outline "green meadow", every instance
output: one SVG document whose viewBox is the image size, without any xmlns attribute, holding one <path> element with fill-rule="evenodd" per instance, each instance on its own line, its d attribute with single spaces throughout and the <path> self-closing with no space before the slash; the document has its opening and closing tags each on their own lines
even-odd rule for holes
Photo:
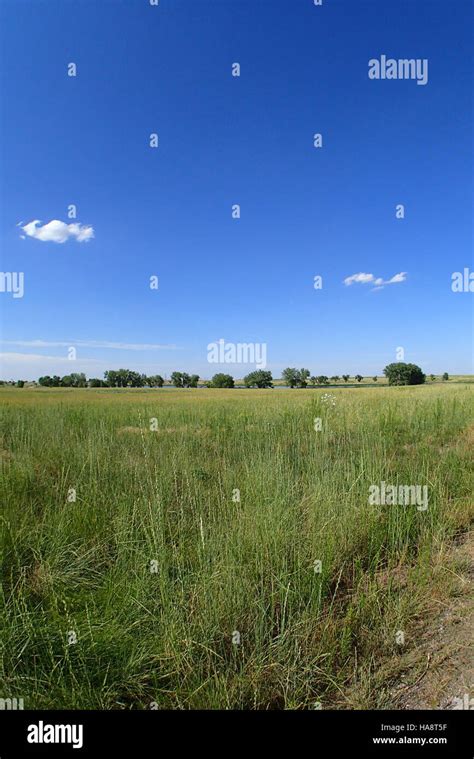
<svg viewBox="0 0 474 759">
<path fill-rule="evenodd" d="M 446 546 L 472 523 L 472 452 L 474 413 L 474 385 L 461 382 L 408 387 L 248 390 L 148 390 L 1 388 L 2 444 L 0 697 L 23 698 L 25 709 L 241 709 L 388 708 L 402 631 L 405 649 L 409 649 L 416 620 L 426 612 L 449 570 L 443 564 Z M 429 506 L 425 512 L 412 505 L 368 505 L 369 487 L 381 483 L 428 486 Z"/>
</svg>

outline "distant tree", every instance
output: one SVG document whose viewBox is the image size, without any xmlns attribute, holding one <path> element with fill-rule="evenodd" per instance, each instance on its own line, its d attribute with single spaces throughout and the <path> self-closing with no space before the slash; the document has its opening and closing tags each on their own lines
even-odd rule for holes
<svg viewBox="0 0 474 759">
<path fill-rule="evenodd" d="M 359 374 L 355 375 L 355 377 L 356 381 L 360 383 L 363 379 L 363 376 Z"/>
<path fill-rule="evenodd" d="M 286 368 L 282 374 L 282 378 L 285 382 L 290 388 L 298 387 L 302 388 L 307 387 L 309 376 L 310 378 L 310 371 L 304 368 L 300 369 L 292 368 Z"/>
<path fill-rule="evenodd" d="M 430 375 L 430 379 L 433 383 L 434 382 L 436 378 L 434 374 L 432 374 Z"/>
<path fill-rule="evenodd" d="M 288 368 L 284 369 L 282 373 L 282 378 L 287 386 L 293 388 L 297 386 L 298 382 L 298 371 L 296 368 L 292 368 L 288 367 Z"/>
<path fill-rule="evenodd" d="M 60 385 L 63 387 L 87 387 L 87 381 L 85 373 L 71 373 L 70 375 L 66 375 L 61 378 Z"/>
<path fill-rule="evenodd" d="M 117 371 L 117 386 L 120 387 L 124 388 L 128 386 L 129 376 L 130 373 L 128 369 L 124 369 L 122 368 Z"/>
<path fill-rule="evenodd" d="M 18 388 L 23 388 L 25 384 L 26 383 L 22 380 L 18 380 L 17 383 L 16 382 Z"/>
<path fill-rule="evenodd" d="M 310 379 L 311 385 L 314 387 L 317 383 L 317 377 L 315 376 L 311 376 Z"/>
<path fill-rule="evenodd" d="M 449 380 L 449 376 L 447 372 L 445 372 L 442 376 L 442 380 L 444 381 L 448 381 Z"/>
<path fill-rule="evenodd" d="M 123 388 L 128 387 L 143 387 L 146 382 L 146 375 L 127 369 L 122 368 L 118 370 L 109 370 L 104 373 L 104 377 L 109 387 L 119 387 Z"/>
<path fill-rule="evenodd" d="M 160 375 L 154 375 L 147 377 L 147 384 L 152 388 L 156 387 L 160 388 L 163 387 L 164 381 L 163 377 Z"/>
<path fill-rule="evenodd" d="M 194 374 L 192 375 L 191 376 L 189 382 L 188 387 L 195 388 L 199 387 L 198 386 L 199 379 L 199 375 Z"/>
<path fill-rule="evenodd" d="M 378 376 L 373 376 L 373 378 L 372 378 L 374 382 L 377 382 L 378 380 Z"/>
<path fill-rule="evenodd" d="M 59 387 L 61 382 L 61 378 L 57 375 L 52 376 L 51 385 L 53 387 Z"/>
<path fill-rule="evenodd" d="M 48 375 L 39 377 L 38 382 L 40 386 L 50 387 L 52 384 L 52 380 L 51 376 Z"/>
<path fill-rule="evenodd" d="M 387 378 L 390 385 L 410 385 L 423 384 L 425 381 L 425 375 L 419 366 L 413 364 L 409 364 L 401 362 L 396 362 L 388 365 L 384 368 L 384 374 Z"/>
<path fill-rule="evenodd" d="M 183 376 L 181 372 L 176 371 L 171 374 L 171 381 L 174 386 L 178 388 L 184 387 L 183 386 Z"/>
<path fill-rule="evenodd" d="M 331 381 L 334 383 L 335 383 L 339 382 L 340 378 L 338 375 L 335 375 L 331 377 Z"/>
<path fill-rule="evenodd" d="M 328 385 L 329 383 L 329 378 L 325 375 L 321 375 L 316 378 L 316 380 L 318 385 Z"/>
<path fill-rule="evenodd" d="M 128 371 L 126 379 L 126 382 L 125 386 L 130 387 L 136 388 L 143 387 L 144 383 L 144 375 L 139 374 L 138 372 L 132 371 Z"/>
<path fill-rule="evenodd" d="M 213 377 L 211 381 L 210 386 L 216 388 L 234 388 L 234 380 L 232 376 L 228 374 L 220 373 L 216 373 Z"/>
<path fill-rule="evenodd" d="M 257 370 L 253 372 L 244 377 L 244 383 L 246 387 L 251 388 L 249 387 L 266 388 L 273 387 L 273 380 L 272 375 L 270 371 L 261 370 Z"/>
<path fill-rule="evenodd" d="M 303 388 L 307 387 L 309 376 L 310 378 L 310 371 L 307 369 L 303 368 L 298 371 L 298 381 L 299 387 Z"/>
<path fill-rule="evenodd" d="M 94 388 L 102 387 L 105 385 L 104 381 L 98 378 L 90 378 L 88 382 L 89 387 Z"/>
<path fill-rule="evenodd" d="M 344 374 L 343 376 L 342 374 L 342 379 L 343 379 L 346 384 L 350 378 L 350 375 L 346 374 Z"/>
<path fill-rule="evenodd" d="M 110 387 L 127 387 L 129 379 L 130 371 L 127 369 L 120 369 L 118 370 L 109 370 L 104 373 L 104 377 Z"/>
<path fill-rule="evenodd" d="M 108 383 L 109 387 L 117 387 L 117 372 L 114 370 L 109 370 L 104 373 L 104 378 L 107 383 Z"/>
<path fill-rule="evenodd" d="M 192 378 L 187 372 L 182 372 L 174 371 L 171 376 L 171 381 L 176 387 L 181 388 L 187 388 L 192 386 L 196 386 L 199 379 L 198 375 L 192 375 Z M 190 384 L 194 381 L 196 384 Z"/>
</svg>

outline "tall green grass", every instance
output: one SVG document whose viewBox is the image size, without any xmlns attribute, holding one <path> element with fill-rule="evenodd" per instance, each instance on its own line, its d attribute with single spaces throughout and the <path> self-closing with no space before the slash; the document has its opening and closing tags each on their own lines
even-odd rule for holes
<svg viewBox="0 0 474 759">
<path fill-rule="evenodd" d="M 315 704 L 351 706 L 353 679 L 364 680 L 359 706 L 384 706 L 384 690 L 371 679 L 375 658 L 396 651 L 395 632 L 407 629 L 429 590 L 429 568 L 435 548 L 471 520 L 468 432 L 473 420 L 473 391 L 468 385 L 330 391 L 335 403 L 324 399 L 326 391 L 215 391 L 2 390 L 2 569 L 0 697 L 24 697 L 25 708 L 312 708 Z M 413 506 L 368 506 L 369 485 L 380 483 L 429 485 L 429 509 L 422 513 Z M 377 576 L 399 566 L 409 567 L 413 577 L 408 593 L 379 585 Z M 322 419 L 322 431 L 314 431 L 314 418 Z M 76 489 L 76 501 L 68 502 L 68 489 Z M 157 431 L 150 431 L 151 419 L 157 419 Z"/>
</svg>

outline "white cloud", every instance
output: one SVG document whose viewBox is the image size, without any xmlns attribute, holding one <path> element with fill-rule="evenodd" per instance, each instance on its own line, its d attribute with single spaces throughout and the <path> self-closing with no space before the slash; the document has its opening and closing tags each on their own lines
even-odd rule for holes
<svg viewBox="0 0 474 759">
<path fill-rule="evenodd" d="M 70 239 L 74 239 L 78 242 L 87 242 L 94 237 L 94 230 L 92 226 L 88 226 L 77 223 L 67 224 L 59 220 L 53 220 L 43 226 L 39 226 L 42 222 L 39 220 L 34 220 L 24 225 L 20 224 L 20 228 L 24 231 L 27 236 L 43 241 L 48 241 L 58 243 L 64 243 Z"/>
<path fill-rule="evenodd" d="M 344 279 L 344 284 L 347 286 L 351 285 L 354 283 L 363 283 L 363 284 L 372 282 L 374 279 L 374 275 L 370 273 L 362 273 L 362 272 L 350 276 Z"/>
<path fill-rule="evenodd" d="M 385 284 L 389 284 L 402 282 L 406 281 L 406 272 L 401 272 L 399 273 L 394 275 L 391 279 L 386 282 L 385 283 Z"/>
<path fill-rule="evenodd" d="M 386 285 L 404 282 L 406 279 L 407 272 L 401 272 L 394 275 L 388 280 L 384 280 L 380 277 L 375 278 L 373 274 L 369 273 L 363 273 L 361 272 L 345 278 L 343 283 L 347 286 L 357 283 L 362 284 L 370 284 L 374 285 L 371 291 L 381 290 Z"/>
<path fill-rule="evenodd" d="M 27 364 L 32 362 L 32 364 L 51 361 L 57 364 L 66 364 L 72 366 L 72 364 L 76 365 L 80 363 L 82 364 L 95 365 L 100 364 L 103 362 L 93 359 L 87 358 L 72 362 L 68 357 L 49 356 L 37 354 L 27 354 L 11 352 L 0 352 L 0 361 L 5 363 L 18 362 Z"/>
<path fill-rule="evenodd" d="M 59 348 L 80 347 L 106 349 L 139 351 L 144 350 L 173 350 L 177 349 L 177 345 L 167 344 L 136 344 L 89 340 L 54 341 L 36 340 L 23 341 L 21 340 L 0 340 L 0 343 L 11 345 L 15 345 L 23 347 L 44 348 L 61 347 Z"/>
</svg>

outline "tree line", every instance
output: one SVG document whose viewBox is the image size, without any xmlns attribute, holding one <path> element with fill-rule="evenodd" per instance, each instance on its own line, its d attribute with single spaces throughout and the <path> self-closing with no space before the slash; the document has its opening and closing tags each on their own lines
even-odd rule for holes
<svg viewBox="0 0 474 759">
<path fill-rule="evenodd" d="M 160 388 L 164 386 L 166 380 L 160 375 L 148 375 L 127 369 L 107 370 L 103 379 L 95 378 L 88 379 L 84 373 L 72 373 L 63 377 L 46 375 L 38 378 L 38 384 L 47 387 L 68 387 L 81 388 L 88 387 L 139 388 L 143 387 Z M 324 375 L 312 375 L 308 369 L 299 369 L 288 367 L 281 372 L 284 383 L 291 388 L 305 388 L 309 386 L 325 386 L 338 383 L 341 379 L 346 385 L 352 377 L 348 374 L 328 376 Z M 426 377 L 420 367 L 412 363 L 396 362 L 386 366 L 383 371 L 390 385 L 412 385 L 425 383 Z M 243 377 L 243 385 L 248 388 L 272 388 L 274 383 L 272 372 L 265 370 L 256 370 Z M 177 388 L 197 388 L 200 380 L 199 375 L 174 370 L 170 378 L 170 383 Z M 211 379 L 201 383 L 204 387 L 215 388 L 235 388 L 235 381 L 232 375 L 218 372 Z M 353 378 L 356 382 L 361 383 L 365 376 L 357 373 Z M 442 381 L 448 381 L 449 375 L 445 372 L 442 376 Z M 24 381 L 11 383 L 23 388 Z M 374 382 L 378 382 L 378 376 L 370 377 Z M 431 382 L 436 379 L 435 375 L 430 374 Z"/>
<path fill-rule="evenodd" d="M 426 376 L 420 367 L 412 363 L 399 362 L 395 362 L 386 366 L 383 371 L 384 376 L 387 378 L 389 385 L 415 385 L 425 383 Z M 305 388 L 310 384 L 314 386 L 326 385 L 339 382 L 341 378 L 337 374 L 330 377 L 324 375 L 316 376 L 311 376 L 310 371 L 304 368 L 300 369 L 287 367 L 282 374 L 282 378 L 286 384 L 291 388 Z M 361 374 L 356 374 L 353 379 L 359 383 L 365 378 Z M 350 379 L 350 374 L 343 374 L 342 379 L 346 384 Z M 450 378 L 446 371 L 442 376 L 442 381 L 446 381 Z M 431 374 L 430 377 L 431 381 L 435 381 L 435 375 Z M 372 380 L 378 382 L 378 377 L 373 375 Z"/>
<path fill-rule="evenodd" d="M 304 368 L 300 369 L 292 368 L 288 367 L 282 371 L 282 378 L 290 388 L 305 388 L 310 384 L 313 386 L 323 386 L 339 382 L 341 378 L 338 374 L 330 377 L 324 375 L 312 376 L 309 370 Z M 346 384 L 350 379 L 350 374 L 343 374 L 342 379 Z M 362 375 L 358 374 L 353 377 L 357 382 L 361 382 L 364 378 Z M 375 375 L 372 379 L 376 382 L 379 378 Z"/>
<path fill-rule="evenodd" d="M 104 379 L 94 378 L 88 379 L 84 373 L 74 373 L 61 377 L 57 375 L 51 376 L 47 375 L 39 377 L 38 384 L 45 387 L 73 387 L 77 388 L 92 387 L 133 388 L 147 387 L 154 388 L 160 388 L 164 386 L 166 380 L 160 375 L 146 375 L 127 369 L 107 370 L 104 374 Z M 273 378 L 271 372 L 260 370 L 248 374 L 243 380 L 246 387 L 273 387 Z M 200 379 L 199 375 L 178 371 L 173 371 L 169 382 L 177 388 L 197 388 Z M 235 386 L 235 380 L 230 374 L 216 373 L 211 380 L 203 383 L 205 387 L 226 388 L 231 388 Z"/>
<path fill-rule="evenodd" d="M 165 380 L 159 375 L 152 375 L 148 376 L 128 369 L 120 369 L 118 370 L 109 370 L 104 373 L 104 379 L 94 378 L 87 379 L 85 373 L 74 373 L 61 377 L 57 375 L 51 376 L 47 375 L 38 378 L 38 384 L 47 387 L 74 387 L 78 388 L 85 387 L 119 387 L 123 388 L 130 387 L 163 387 Z"/>
</svg>

